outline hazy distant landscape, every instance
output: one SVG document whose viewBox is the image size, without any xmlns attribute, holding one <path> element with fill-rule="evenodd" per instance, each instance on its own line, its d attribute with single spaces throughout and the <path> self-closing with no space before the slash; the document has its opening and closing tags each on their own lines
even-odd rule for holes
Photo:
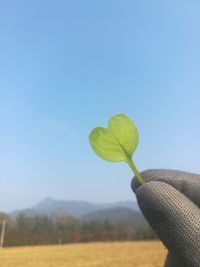
<svg viewBox="0 0 200 267">
<path fill-rule="evenodd" d="M 96 204 L 84 201 L 76 201 L 58 200 L 51 198 L 47 198 L 30 208 L 14 211 L 9 214 L 4 213 L 0 213 L 0 222 L 6 221 L 6 226 L 4 246 L 16 246 L 35 245 L 75 243 L 97 241 L 121 241 L 130 240 L 155 239 L 156 235 L 152 231 L 139 210 L 136 202 L 132 201 L 124 201 L 113 203 L 108 203 Z"/>
<path fill-rule="evenodd" d="M 10 215 L 15 217 L 16 216 L 21 213 L 32 216 L 33 215 L 38 215 L 40 214 L 45 215 L 62 214 L 66 214 L 74 216 L 78 218 L 94 212 L 110 209 L 120 208 L 124 208 L 129 209 L 133 211 L 138 211 L 139 209 L 136 201 L 129 201 L 131 200 L 117 202 L 115 203 L 102 203 L 96 204 L 89 202 L 85 201 L 81 201 L 71 200 L 72 201 L 64 200 L 59 200 L 48 197 L 34 206 L 32 207 L 20 210 L 16 210 L 10 213 Z"/>
</svg>

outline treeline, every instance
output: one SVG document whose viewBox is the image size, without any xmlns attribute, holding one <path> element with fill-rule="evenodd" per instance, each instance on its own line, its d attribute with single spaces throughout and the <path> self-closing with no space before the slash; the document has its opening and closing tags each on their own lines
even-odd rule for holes
<svg viewBox="0 0 200 267">
<path fill-rule="evenodd" d="M 156 239 L 157 237 L 150 228 L 146 225 L 141 228 L 135 229 L 134 225 L 127 222 L 112 224 L 107 221 L 100 222 L 98 221 L 81 222 L 77 219 L 71 216 L 64 215 L 62 216 L 52 218 L 44 215 L 31 216 L 27 216 L 23 214 L 19 215 L 14 220 L 6 214 L 0 214 L 0 223 L 6 220 L 6 228 L 4 242 L 4 246 L 15 246 L 34 245 L 57 244 L 61 244 L 81 242 L 103 241 L 138 240 Z"/>
</svg>

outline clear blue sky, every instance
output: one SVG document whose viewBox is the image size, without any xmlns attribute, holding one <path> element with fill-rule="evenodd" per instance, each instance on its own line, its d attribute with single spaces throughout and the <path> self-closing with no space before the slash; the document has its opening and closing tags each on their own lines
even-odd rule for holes
<svg viewBox="0 0 200 267">
<path fill-rule="evenodd" d="M 184 1 L 172 0 L 168 1 L 130 0 L 103 0 L 99 1 L 89 0 L 58 1 L 20 0 L 16 1 L 6 0 L 0 2 L 0 54 L 0 107 L 1 128 L 0 135 L 0 210 L 8 211 L 18 208 L 28 207 L 48 196 L 60 199 L 76 199 L 97 202 L 112 202 L 120 200 L 134 199 L 130 186 L 132 172 L 125 163 L 109 163 L 98 158 L 92 151 L 88 143 L 88 134 L 97 125 L 106 125 L 107 121 L 112 115 L 120 112 L 129 115 L 137 124 L 140 134 L 140 142 L 134 159 L 140 171 L 149 168 L 167 168 L 184 170 L 194 172 L 200 172 L 200 33 L 200 4 L 198 0 Z"/>
</svg>

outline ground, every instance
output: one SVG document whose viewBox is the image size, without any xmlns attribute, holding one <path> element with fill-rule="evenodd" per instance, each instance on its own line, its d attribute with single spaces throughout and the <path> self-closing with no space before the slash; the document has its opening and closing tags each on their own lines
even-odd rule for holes
<svg viewBox="0 0 200 267">
<path fill-rule="evenodd" d="M 47 246 L 12 248 L 5 248 L 0 251 L 0 266 L 9 267 L 75 267 L 162 267 L 167 251 L 159 241 L 149 241 L 143 242 L 124 242 L 102 243 L 75 244 L 52 246 Z"/>
</svg>

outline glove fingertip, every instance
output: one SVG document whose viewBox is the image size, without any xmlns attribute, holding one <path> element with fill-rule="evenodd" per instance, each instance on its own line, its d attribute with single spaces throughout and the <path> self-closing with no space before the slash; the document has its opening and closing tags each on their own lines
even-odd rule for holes
<svg viewBox="0 0 200 267">
<path fill-rule="evenodd" d="M 136 193 L 137 190 L 141 185 L 137 180 L 135 176 L 134 176 L 131 182 L 131 188 L 134 193 Z"/>
<path fill-rule="evenodd" d="M 155 232 L 157 233 L 161 240 L 172 254 L 176 255 L 177 259 L 182 261 L 185 265 L 181 266 L 197 267 L 200 261 L 200 255 L 199 251 L 200 245 L 200 211 L 198 207 L 180 192 L 170 185 L 163 182 L 152 181 L 147 183 L 136 191 L 136 195 L 139 206 L 143 214 Z"/>
</svg>

